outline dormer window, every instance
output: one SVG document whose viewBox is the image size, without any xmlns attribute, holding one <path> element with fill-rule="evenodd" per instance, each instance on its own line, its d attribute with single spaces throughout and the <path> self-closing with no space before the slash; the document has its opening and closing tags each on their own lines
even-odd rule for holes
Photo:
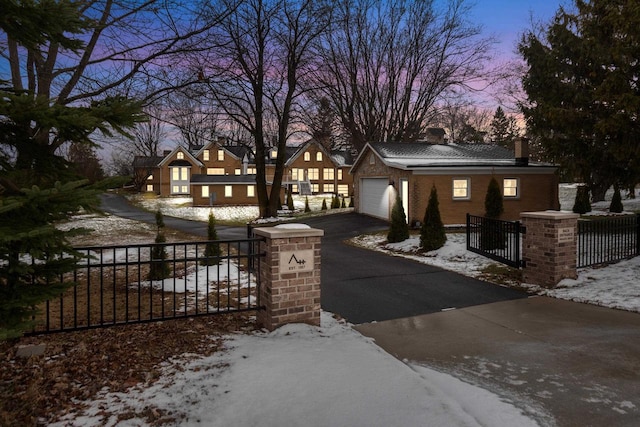
<svg viewBox="0 0 640 427">
<path fill-rule="evenodd" d="M 270 155 L 271 159 L 276 159 L 278 154 L 278 153 L 277 149 L 273 149 L 270 151 Z"/>
<path fill-rule="evenodd" d="M 322 152 L 317 152 L 316 155 L 316 161 L 321 162 L 322 160 Z"/>
<path fill-rule="evenodd" d="M 183 152 L 179 152 L 176 154 L 176 158 L 180 160 L 183 160 L 184 158 L 184 154 Z"/>
</svg>

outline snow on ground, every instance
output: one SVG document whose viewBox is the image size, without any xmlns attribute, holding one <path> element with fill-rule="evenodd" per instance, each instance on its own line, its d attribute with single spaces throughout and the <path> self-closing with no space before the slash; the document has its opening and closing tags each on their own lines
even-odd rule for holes
<svg viewBox="0 0 640 427">
<path fill-rule="evenodd" d="M 379 426 L 534 426 L 539 424 L 533 419 L 544 419 L 546 415 L 534 412 L 526 413 L 488 391 L 423 366 L 408 365 L 396 359 L 344 323 L 336 321 L 327 313 L 323 313 L 321 328 L 299 324 L 287 325 L 271 333 L 232 336 L 226 343 L 227 350 L 210 357 L 198 359 L 181 366 L 167 366 L 161 380 L 147 389 L 133 389 L 126 394 L 104 392 L 82 413 L 66 419 L 56 425 L 140 426 L 145 422 L 138 418 L 118 420 L 118 414 L 158 409 L 182 418 L 180 426 L 283 426 L 302 425 L 311 427 L 328 426 L 372 427 Z"/>
</svg>

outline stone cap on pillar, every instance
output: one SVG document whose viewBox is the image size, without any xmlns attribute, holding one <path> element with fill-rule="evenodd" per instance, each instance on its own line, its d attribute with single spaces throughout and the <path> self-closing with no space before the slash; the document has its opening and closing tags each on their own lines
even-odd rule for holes
<svg viewBox="0 0 640 427">
<path fill-rule="evenodd" d="M 263 227 L 255 228 L 252 230 L 256 235 L 266 237 L 272 239 L 303 237 L 320 237 L 324 236 L 324 230 L 315 229 L 305 224 L 291 223 L 282 224 L 272 227 Z"/>
<path fill-rule="evenodd" d="M 555 220 L 572 219 L 576 219 L 580 217 L 580 214 L 575 213 L 568 211 L 539 211 L 537 212 L 521 212 L 520 215 L 521 218 L 529 218 L 544 219 Z"/>
</svg>

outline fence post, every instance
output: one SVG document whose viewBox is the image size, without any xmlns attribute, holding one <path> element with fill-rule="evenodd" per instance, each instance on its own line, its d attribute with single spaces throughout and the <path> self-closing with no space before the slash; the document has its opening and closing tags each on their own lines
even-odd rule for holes
<svg viewBox="0 0 640 427">
<path fill-rule="evenodd" d="M 252 229 L 256 236 L 260 236 L 266 239 L 260 243 L 260 252 L 266 255 L 259 260 L 260 283 L 259 302 L 264 309 L 258 311 L 257 319 L 259 325 L 271 331 L 285 324 L 298 322 L 320 326 L 321 244 L 321 239 L 324 234 L 323 230 L 313 229 L 303 224 L 286 224 L 281 226 L 256 228 Z"/>
<path fill-rule="evenodd" d="M 580 215 L 568 212 L 545 211 L 543 212 L 521 212 L 522 225 L 526 228 L 526 233 L 522 235 L 522 257 L 525 264 L 523 271 L 523 282 L 548 287 L 555 287 L 563 278 L 577 278 L 577 221 Z"/>
</svg>

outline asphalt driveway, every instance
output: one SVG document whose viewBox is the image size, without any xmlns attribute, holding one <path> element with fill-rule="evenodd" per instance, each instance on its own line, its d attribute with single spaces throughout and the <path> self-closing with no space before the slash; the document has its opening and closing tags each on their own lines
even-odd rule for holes
<svg viewBox="0 0 640 427">
<path fill-rule="evenodd" d="M 476 305 L 522 298 L 528 296 L 521 292 L 487 283 L 435 267 L 398 257 L 394 257 L 348 245 L 345 240 L 363 233 L 388 229 L 388 225 L 385 221 L 353 213 L 321 216 L 300 221 L 312 227 L 324 230 L 325 234 L 322 243 L 322 292 L 321 303 L 324 310 L 337 314 L 354 324 L 395 319 Z M 102 198 L 102 209 L 117 216 L 151 223 L 155 222 L 154 214 L 130 205 L 123 197 L 106 193 Z M 166 226 L 197 235 L 206 236 L 206 223 L 175 218 L 164 217 Z M 217 225 L 217 234 L 222 239 L 240 239 L 246 237 L 246 229 L 242 227 L 232 227 Z"/>
</svg>

